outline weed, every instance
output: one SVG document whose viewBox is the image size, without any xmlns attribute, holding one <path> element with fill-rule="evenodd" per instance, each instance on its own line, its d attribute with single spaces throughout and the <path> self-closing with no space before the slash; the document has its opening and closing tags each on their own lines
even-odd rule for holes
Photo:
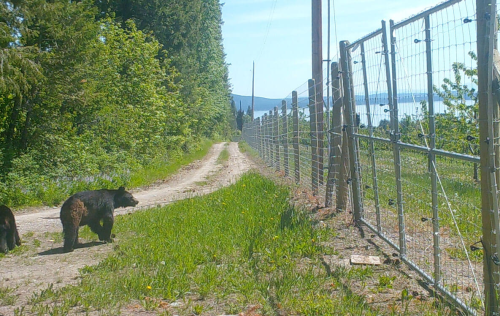
<svg viewBox="0 0 500 316">
<path fill-rule="evenodd" d="M 42 242 L 38 239 L 34 239 L 33 242 L 34 247 L 36 248 L 40 247 L 41 243 Z"/>
<path fill-rule="evenodd" d="M 48 238 L 55 243 L 61 243 L 63 240 L 63 236 L 62 232 L 45 232 L 44 235 L 44 237 Z"/>
<path fill-rule="evenodd" d="M 408 290 L 407 289 L 403 289 L 401 293 L 401 303 L 404 315 L 405 314 L 406 314 L 408 310 L 408 307 L 410 303 L 413 298 L 413 296 L 409 294 Z"/>
<path fill-rule="evenodd" d="M 392 289 L 393 285 L 393 282 L 396 278 L 396 276 L 391 277 L 386 275 L 381 275 L 380 277 L 379 275 L 379 280 L 378 289 L 380 290 L 390 288 Z"/>
<path fill-rule="evenodd" d="M 14 305 L 15 302 L 17 298 L 17 296 L 12 294 L 12 293 L 14 290 L 14 289 L 6 287 L 0 287 L 0 299 L 1 305 Z"/>
<path fill-rule="evenodd" d="M 193 313 L 196 315 L 201 315 L 204 309 L 203 305 L 198 305 L 198 304 L 193 307 Z"/>
</svg>

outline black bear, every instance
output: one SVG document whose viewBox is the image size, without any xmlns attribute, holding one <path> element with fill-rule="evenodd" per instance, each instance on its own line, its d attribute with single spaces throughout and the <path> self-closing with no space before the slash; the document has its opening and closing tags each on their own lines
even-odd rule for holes
<svg viewBox="0 0 500 316">
<path fill-rule="evenodd" d="M 111 232 L 114 221 L 114 217 L 113 213 L 115 208 L 133 206 L 139 203 L 123 186 L 116 190 L 111 190 L 105 189 L 90 191 L 84 191 L 76 193 L 66 200 L 61 207 L 60 218 L 63 226 L 64 242 L 64 252 L 71 252 L 78 243 L 78 231 L 80 226 L 88 225 L 93 232 L 96 233 L 101 241 L 111 242 Z M 101 219 L 104 224 L 101 226 Z"/>
<path fill-rule="evenodd" d="M 0 253 L 6 253 L 10 250 L 14 249 L 16 245 L 18 246 L 22 245 L 20 239 L 15 221 L 14 215 L 10 208 L 4 205 L 0 206 Z"/>
</svg>

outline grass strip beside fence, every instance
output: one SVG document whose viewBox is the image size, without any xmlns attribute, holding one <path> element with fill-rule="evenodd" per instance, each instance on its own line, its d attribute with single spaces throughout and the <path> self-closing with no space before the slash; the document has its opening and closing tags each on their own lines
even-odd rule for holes
<svg viewBox="0 0 500 316">
<path fill-rule="evenodd" d="M 184 200 L 164 207 L 152 209 L 117 218 L 114 231 L 117 237 L 113 253 L 99 265 L 82 269 L 82 279 L 77 286 L 67 286 L 59 290 L 49 288 L 34 295 L 25 310 L 31 309 L 31 313 L 60 314 L 98 311 L 102 314 L 116 314 L 125 309 L 155 310 L 158 314 L 201 315 L 236 314 L 254 308 L 264 315 L 377 315 L 362 298 L 346 288 L 338 277 L 325 271 L 320 259 L 321 255 L 334 251 L 322 243 L 335 234 L 328 227 L 316 228 L 307 214 L 292 207 L 289 201 L 289 188 L 278 185 L 260 175 L 249 173 L 233 185 L 206 196 Z M 80 236 L 91 236 L 85 228 Z"/>
</svg>

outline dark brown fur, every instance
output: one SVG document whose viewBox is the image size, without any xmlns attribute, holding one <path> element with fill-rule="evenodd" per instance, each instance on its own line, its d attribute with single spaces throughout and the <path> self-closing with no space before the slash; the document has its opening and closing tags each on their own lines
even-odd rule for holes
<svg viewBox="0 0 500 316">
<path fill-rule="evenodd" d="M 14 249 L 16 245 L 20 247 L 21 243 L 20 238 L 18 233 L 14 215 L 10 208 L 4 205 L 0 206 L 0 252 L 5 253 L 9 251 Z"/>
<path fill-rule="evenodd" d="M 88 225 L 94 233 L 98 234 L 99 240 L 109 242 L 111 242 L 111 232 L 114 221 L 114 217 L 113 213 L 115 208 L 131 206 L 136 206 L 138 202 L 123 186 L 116 190 L 111 190 L 103 189 L 99 190 L 78 192 L 66 200 L 61 208 L 60 218 L 63 226 L 64 240 L 64 251 L 67 252 L 73 251 L 74 247 L 78 244 L 78 231 L 80 226 Z M 101 226 L 101 219 L 104 224 Z"/>
</svg>

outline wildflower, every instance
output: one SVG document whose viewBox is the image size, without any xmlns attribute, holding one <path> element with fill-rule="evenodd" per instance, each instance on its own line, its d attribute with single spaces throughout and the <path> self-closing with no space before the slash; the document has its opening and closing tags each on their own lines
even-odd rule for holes
<svg viewBox="0 0 500 316">
<path fill-rule="evenodd" d="M 149 290 L 153 289 L 152 288 L 149 284 L 146 288 Z"/>
</svg>

